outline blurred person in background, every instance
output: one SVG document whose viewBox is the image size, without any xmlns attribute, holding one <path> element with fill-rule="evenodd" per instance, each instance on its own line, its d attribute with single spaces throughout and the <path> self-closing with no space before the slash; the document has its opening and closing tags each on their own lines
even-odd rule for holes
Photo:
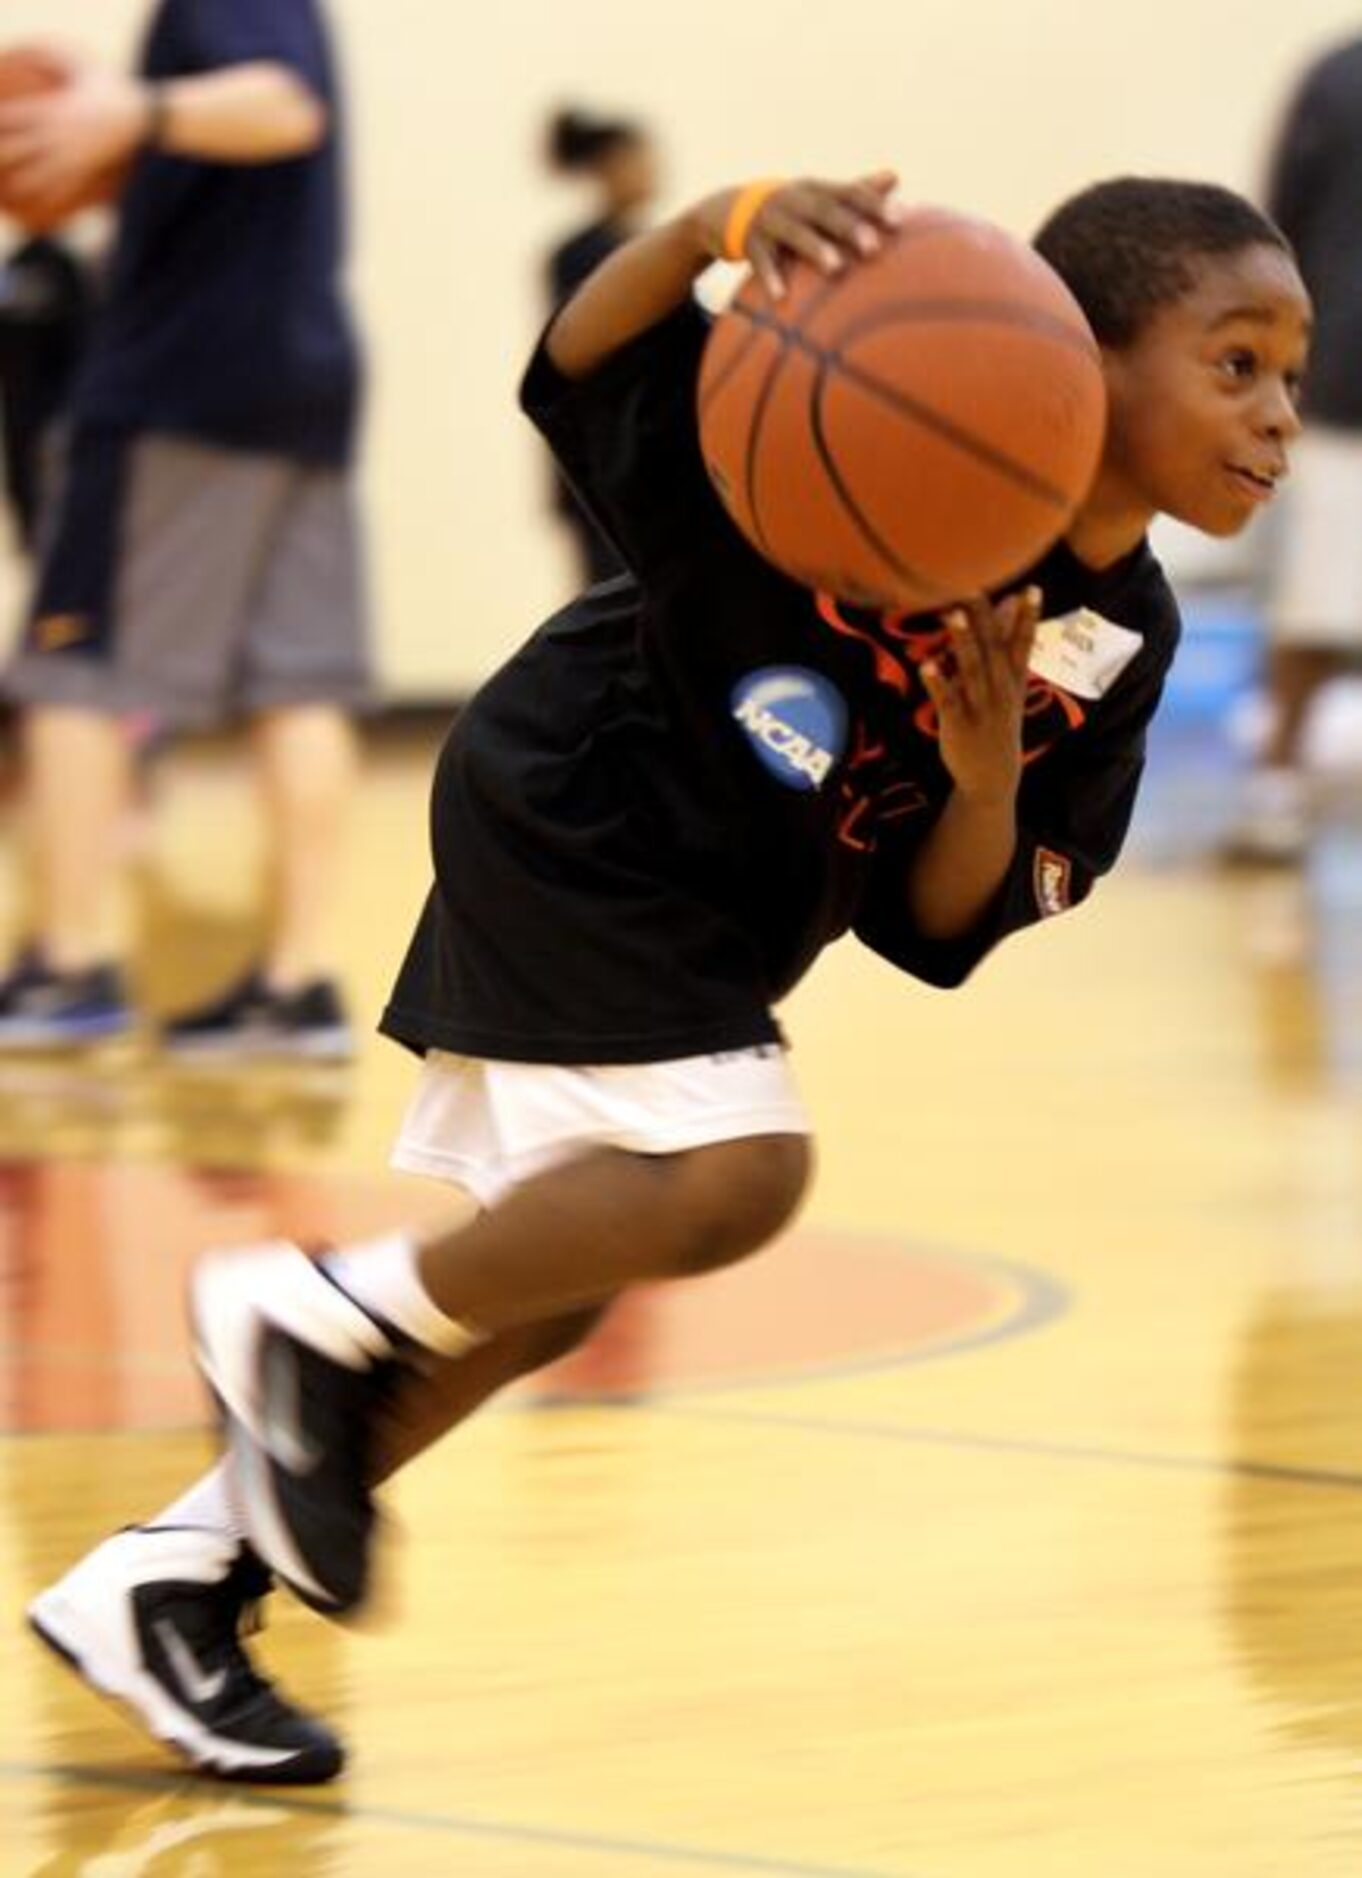
<svg viewBox="0 0 1362 1878">
<path fill-rule="evenodd" d="M 593 116 L 578 108 L 565 108 L 552 115 L 545 145 L 550 170 L 571 178 L 581 178 L 590 185 L 593 201 L 589 219 L 554 246 L 547 260 L 546 281 L 549 310 L 559 309 L 601 262 L 639 231 L 658 189 L 658 165 L 654 144 L 647 130 L 634 120 Z M 566 481 L 554 471 L 554 508 L 570 532 L 582 589 L 624 572 L 615 550 L 582 509 Z"/>
<path fill-rule="evenodd" d="M 59 89 L 0 104 L 0 181 L 7 201 L 30 208 L 36 222 L 86 176 L 128 165 L 105 293 L 70 397 L 67 446 L 41 526 L 39 569 L 26 628 L 3 685 L 22 715 L 22 782 L 33 881 L 27 933 L 0 982 L 0 1047 L 57 1047 L 119 1034 L 135 1021 L 108 921 L 132 758 L 122 721 L 143 712 L 170 726 L 205 723 L 230 710 L 248 713 L 271 846 L 271 905 L 263 955 L 242 982 L 164 1026 L 162 1042 L 180 1053 L 344 1055 L 350 1046 L 345 1012 L 324 955 L 356 765 L 350 715 L 370 694 L 357 519 L 349 483 L 362 371 L 344 294 L 343 162 L 338 90 L 327 27 L 316 0 L 163 0 L 153 11 L 135 78 L 76 63 Z"/>
<path fill-rule="evenodd" d="M 54 232 L 19 238 L 0 261 L 0 461 L 4 502 L 16 546 L 27 556 L 34 548 L 42 473 L 52 429 L 68 392 L 89 326 L 93 295 L 92 269 L 72 246 Z M 14 710 L 0 697 L 0 800 L 9 795 Z"/>
<path fill-rule="evenodd" d="M 1295 249 L 1315 310 L 1315 329 L 1302 406 L 1306 429 L 1293 454 L 1292 477 L 1283 492 L 1268 601 L 1267 694 L 1271 712 L 1264 745 L 1247 783 L 1242 815 L 1230 837 L 1229 858 L 1290 864 L 1304 857 L 1313 821 L 1304 745 L 1313 707 L 1324 686 L 1362 661 L 1362 36 L 1336 48 L 1306 69 L 1283 118 L 1270 171 L 1266 206 Z"/>
<path fill-rule="evenodd" d="M 34 548 L 45 448 L 69 391 L 88 334 L 95 292 L 93 268 L 77 249 L 56 231 L 19 239 L 0 262 L 0 447 L 3 451 L 5 498 L 20 546 Z"/>
</svg>

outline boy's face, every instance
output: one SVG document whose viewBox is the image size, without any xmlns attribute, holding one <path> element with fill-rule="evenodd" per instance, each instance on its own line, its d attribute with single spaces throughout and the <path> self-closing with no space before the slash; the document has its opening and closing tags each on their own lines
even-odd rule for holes
<svg viewBox="0 0 1362 1878">
<path fill-rule="evenodd" d="M 1130 347 L 1104 354 L 1110 404 L 1108 442 L 1102 478 L 1110 494 L 1152 512 L 1166 513 L 1213 536 L 1235 535 L 1270 497 L 1287 467 L 1287 449 L 1301 429 L 1296 403 L 1308 347 L 1311 303 L 1290 256 L 1266 243 L 1201 261 L 1192 290 L 1157 313 Z"/>
</svg>

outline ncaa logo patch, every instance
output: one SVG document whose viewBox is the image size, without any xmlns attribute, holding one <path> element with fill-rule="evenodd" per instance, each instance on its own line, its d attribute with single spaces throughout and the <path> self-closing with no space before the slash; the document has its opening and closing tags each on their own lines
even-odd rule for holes
<svg viewBox="0 0 1362 1878">
<path fill-rule="evenodd" d="M 821 789 L 842 754 L 846 743 L 847 709 L 841 694 L 822 674 L 800 667 L 767 667 L 747 674 L 735 685 L 731 698 L 733 717 L 748 738 L 762 764 L 775 779 L 787 787 L 806 792 Z"/>
</svg>

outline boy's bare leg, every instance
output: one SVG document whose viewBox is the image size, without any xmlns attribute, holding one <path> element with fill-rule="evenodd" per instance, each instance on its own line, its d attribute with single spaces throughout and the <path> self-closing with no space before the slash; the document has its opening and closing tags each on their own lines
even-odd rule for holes
<svg viewBox="0 0 1362 1878">
<path fill-rule="evenodd" d="M 464 1371 L 464 1386 L 498 1387 L 519 1346 L 502 1338 L 600 1306 L 632 1282 L 689 1276 L 733 1261 L 767 1243 L 792 1215 L 807 1178 L 810 1148 L 804 1135 L 752 1136 L 663 1156 L 600 1149 L 530 1180 L 477 1219 L 415 1247 L 400 1237 L 342 1251 L 317 1266 L 292 1247 L 204 1261 L 194 1281 L 193 1302 L 201 1365 L 227 1411 L 229 1450 L 252 1545 L 304 1599 L 328 1614 L 351 1609 L 364 1597 L 373 1514 L 369 1492 L 382 1450 L 383 1403 L 394 1380 L 403 1390 L 431 1357 L 468 1357 L 484 1346 L 486 1370 Z M 442 1411 L 438 1388 L 426 1397 L 425 1414 L 438 1419 Z"/>
<path fill-rule="evenodd" d="M 769 1135 L 720 1143 L 674 1155 L 642 1155 L 602 1149 L 518 1187 L 504 1201 L 454 1232 L 425 1240 L 416 1255 L 419 1279 L 441 1315 L 482 1336 L 603 1302 L 629 1283 L 689 1276 L 725 1265 L 766 1243 L 787 1222 L 803 1191 L 809 1166 L 809 1146 L 802 1135 Z"/>
<path fill-rule="evenodd" d="M 118 1697 L 152 1734 L 174 1741 L 195 1765 L 208 1771 L 265 1782 L 311 1782 L 332 1779 L 344 1765 L 345 1747 L 329 1724 L 301 1708 L 259 1672 L 240 1635 L 246 1608 L 269 1589 L 269 1575 L 241 1544 L 234 1518 L 235 1489 L 226 1465 L 220 1463 L 177 1500 L 139 1526 L 122 1529 L 97 1546 L 31 1602 L 27 1616 L 36 1632 L 96 1691 Z M 384 1477 L 468 1416 L 499 1387 L 564 1354 L 588 1333 L 596 1317 L 590 1314 L 509 1332 L 475 1349 L 463 1360 L 438 1362 L 406 1375 L 407 1386 L 386 1413 L 374 1447 L 374 1477 Z"/>
<path fill-rule="evenodd" d="M 410 1371 L 385 1408 L 377 1431 L 371 1473 L 375 1485 L 389 1478 L 410 1461 L 472 1415 L 485 1401 L 513 1382 L 561 1359 L 588 1337 L 608 1307 L 604 1306 L 551 1321 L 506 1332 L 459 1358 L 436 1360 L 424 1369 Z"/>
</svg>

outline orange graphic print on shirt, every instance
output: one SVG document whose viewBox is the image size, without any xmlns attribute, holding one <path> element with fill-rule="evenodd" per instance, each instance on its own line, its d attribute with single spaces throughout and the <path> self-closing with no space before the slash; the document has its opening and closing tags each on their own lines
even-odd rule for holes
<svg viewBox="0 0 1362 1878">
<path fill-rule="evenodd" d="M 821 592 L 815 601 L 820 621 L 840 636 L 860 644 L 871 661 L 876 681 L 901 699 L 916 731 L 936 744 L 940 739 L 939 717 L 920 677 L 922 664 L 949 651 L 950 631 L 938 619 L 889 611 L 880 616 L 875 628 L 848 618 L 834 596 Z M 844 805 L 838 836 L 846 846 L 868 853 L 875 845 L 875 830 L 885 822 L 907 816 L 927 806 L 928 794 L 913 781 L 881 778 L 875 787 L 872 774 L 887 756 L 887 749 L 857 724 L 839 784 Z M 1048 751 L 1060 737 L 1085 723 L 1086 709 L 1078 699 L 1032 673 L 1028 679 L 1024 706 L 1023 761 L 1027 766 Z"/>
</svg>

